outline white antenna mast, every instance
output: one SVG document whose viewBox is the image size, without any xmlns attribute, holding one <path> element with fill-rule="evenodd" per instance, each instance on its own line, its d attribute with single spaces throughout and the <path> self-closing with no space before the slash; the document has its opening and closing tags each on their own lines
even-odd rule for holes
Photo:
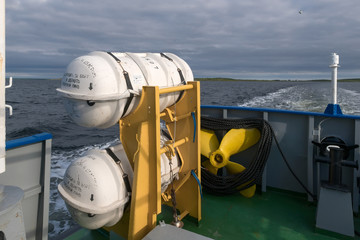
<svg viewBox="0 0 360 240">
<path fill-rule="evenodd" d="M 335 104 L 337 104 L 337 69 L 339 66 L 339 55 L 335 53 L 332 53 L 331 56 L 332 56 L 332 60 L 330 66 L 328 67 L 332 68 L 332 79 L 333 95 L 333 99 L 332 103 Z"/>
<path fill-rule="evenodd" d="M 326 114 L 337 115 L 341 115 L 342 113 L 340 106 L 337 103 L 337 69 L 339 66 L 339 55 L 335 53 L 332 53 L 331 56 L 331 62 L 329 66 L 331 69 L 332 67 L 332 81 L 331 79 L 332 84 L 332 88 L 333 92 L 332 97 L 332 102 L 329 104 L 328 105 L 324 113 Z"/>
</svg>

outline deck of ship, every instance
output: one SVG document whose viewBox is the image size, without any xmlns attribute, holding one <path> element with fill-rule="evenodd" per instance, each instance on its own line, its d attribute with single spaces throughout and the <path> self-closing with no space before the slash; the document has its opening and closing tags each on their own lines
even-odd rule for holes
<svg viewBox="0 0 360 240">
<path fill-rule="evenodd" d="M 257 192 L 253 198 L 248 199 L 238 194 L 226 196 L 216 196 L 205 193 L 202 202 L 202 220 L 197 224 L 195 218 L 187 217 L 183 220 L 184 224 L 184 229 L 215 239 L 223 239 L 230 240 L 234 239 L 267 240 L 291 239 L 293 240 L 316 239 L 320 240 L 341 239 L 348 239 L 345 236 L 317 229 L 315 227 L 316 205 L 307 201 L 305 194 L 301 194 L 268 188 L 267 192 Z M 76 239 L 109 239 L 109 235 L 103 231 L 80 229 L 66 238 L 67 240 Z M 159 220 L 164 220 L 169 224 L 171 221 L 171 208 L 164 205 L 162 213 L 159 217 Z M 354 216 L 355 228 L 360 232 L 360 218 Z M 354 239 L 360 239 L 358 236 Z"/>
</svg>

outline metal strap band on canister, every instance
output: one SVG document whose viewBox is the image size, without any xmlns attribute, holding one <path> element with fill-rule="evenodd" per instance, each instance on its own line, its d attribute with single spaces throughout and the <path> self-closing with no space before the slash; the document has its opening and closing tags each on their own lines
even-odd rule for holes
<svg viewBox="0 0 360 240">
<path fill-rule="evenodd" d="M 178 73 L 180 77 L 181 83 L 182 85 L 186 85 L 186 82 L 181 69 L 176 65 L 172 58 L 171 58 L 163 53 L 160 53 L 160 56 L 165 58 L 172 62 L 173 62 L 177 69 Z M 184 91 L 181 91 L 179 96 L 178 99 L 179 100 L 181 99 L 184 93 Z"/>
<path fill-rule="evenodd" d="M 163 53 L 160 53 L 160 56 L 165 58 L 172 62 L 173 62 L 176 67 L 180 77 L 181 81 L 181 82 L 184 86 L 186 84 L 185 79 L 183 75 L 182 71 L 176 64 L 173 60 L 173 59 Z"/>
<path fill-rule="evenodd" d="M 113 53 L 109 52 L 107 52 L 108 54 L 114 58 L 114 59 L 120 66 L 123 71 L 123 75 L 125 79 L 127 87 L 127 89 L 133 90 L 133 86 L 132 86 L 130 78 L 128 72 L 124 70 L 123 66 L 121 64 L 121 60 L 114 55 Z M 132 93 L 130 93 L 130 95 L 125 105 L 124 110 L 122 114 L 121 118 L 125 115 L 134 97 L 134 94 Z"/>
<path fill-rule="evenodd" d="M 130 93 L 130 95 L 125 105 L 124 110 L 122 114 L 121 118 L 124 116 L 128 109 L 131 103 L 133 98 L 134 98 L 134 94 L 132 93 Z M 128 72 L 124 71 L 123 73 L 126 80 L 127 85 L 128 89 L 133 89 L 131 84 Z M 130 86 L 132 88 L 129 88 L 129 84 Z"/>
<path fill-rule="evenodd" d="M 106 151 L 108 154 L 120 168 L 123 174 L 123 178 L 127 191 L 127 192 L 131 193 L 132 191 L 129 178 L 127 174 L 125 172 L 123 168 L 122 169 L 121 161 L 110 148 L 107 148 Z"/>
</svg>

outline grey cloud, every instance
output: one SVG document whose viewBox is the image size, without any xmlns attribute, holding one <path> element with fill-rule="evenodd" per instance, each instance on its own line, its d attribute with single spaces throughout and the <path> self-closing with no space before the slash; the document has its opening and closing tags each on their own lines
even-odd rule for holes
<svg viewBox="0 0 360 240">
<path fill-rule="evenodd" d="M 331 52 L 339 52 L 342 67 L 339 71 L 339 77 L 360 77 L 360 51 L 358 47 L 360 32 L 360 5 L 357 0 L 341 1 L 293 1 L 277 0 L 267 1 L 195 0 L 173 1 L 152 0 L 116 1 L 112 0 L 96 1 L 55 1 L 15 0 L 7 4 L 7 69 L 14 73 L 27 74 L 33 68 L 37 72 L 60 77 L 65 67 L 73 58 L 94 50 L 149 52 L 169 51 L 177 54 L 188 62 L 192 68 L 196 77 L 213 77 L 254 78 L 263 77 L 267 79 L 310 78 L 329 78 L 328 64 Z M 297 13 L 301 8 L 302 14 Z"/>
</svg>

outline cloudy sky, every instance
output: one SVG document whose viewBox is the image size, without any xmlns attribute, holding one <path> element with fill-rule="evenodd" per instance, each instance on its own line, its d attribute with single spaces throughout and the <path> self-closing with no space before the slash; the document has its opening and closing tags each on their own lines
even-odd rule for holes
<svg viewBox="0 0 360 240">
<path fill-rule="evenodd" d="M 61 78 L 70 60 L 95 50 L 130 52 L 173 52 L 188 62 L 196 77 L 227 77 L 245 79 L 309 79 L 330 78 L 330 54 L 336 51 L 340 56 L 339 78 L 360 78 L 360 0 L 354 0 L 222 0 L 127 0 L 6 0 L 6 39 L 7 75 L 17 77 Z"/>
</svg>

